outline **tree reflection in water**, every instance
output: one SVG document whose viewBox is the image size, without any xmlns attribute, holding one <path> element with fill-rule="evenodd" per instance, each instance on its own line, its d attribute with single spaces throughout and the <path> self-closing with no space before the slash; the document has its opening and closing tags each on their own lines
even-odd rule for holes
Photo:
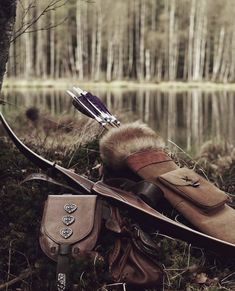
<svg viewBox="0 0 235 291">
<path fill-rule="evenodd" d="M 141 120 L 160 133 L 164 138 L 172 141 L 184 149 L 198 148 L 203 143 L 209 139 L 217 141 L 226 140 L 235 144 L 235 118 L 234 114 L 235 108 L 235 92 L 231 91 L 204 91 L 200 89 L 193 89 L 186 91 L 166 90 L 162 91 L 154 89 L 122 90 L 123 89 L 103 90 L 95 88 L 91 92 L 102 98 L 112 112 L 117 115 L 124 122 Z M 46 90 L 42 89 L 35 90 L 31 90 L 21 91 L 5 91 L 4 94 L 7 101 L 17 105 L 17 106 L 6 105 L 2 106 L 3 113 L 7 114 L 19 108 L 27 108 L 31 106 L 39 107 L 41 112 L 49 112 L 52 116 L 66 114 L 79 118 L 79 113 L 75 112 L 70 99 L 64 91 L 59 91 L 51 89 Z"/>
</svg>

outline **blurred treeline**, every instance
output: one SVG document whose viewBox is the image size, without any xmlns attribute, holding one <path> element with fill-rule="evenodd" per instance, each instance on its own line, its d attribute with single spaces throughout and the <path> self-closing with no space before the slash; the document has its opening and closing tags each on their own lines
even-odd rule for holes
<svg viewBox="0 0 235 291">
<path fill-rule="evenodd" d="M 102 0 L 87 1 L 83 0 L 69 0 L 45 12 L 34 24 L 34 21 L 50 1 L 25 0 L 19 1 L 15 31 L 16 33 L 31 24 L 20 37 L 12 43 L 8 68 L 8 77 L 31 78 L 73 78 L 97 81 L 102 80 L 110 81 L 127 79 L 153 81 L 157 82 L 178 80 L 195 81 L 233 82 L 235 78 L 235 1 L 231 0 Z"/>
</svg>

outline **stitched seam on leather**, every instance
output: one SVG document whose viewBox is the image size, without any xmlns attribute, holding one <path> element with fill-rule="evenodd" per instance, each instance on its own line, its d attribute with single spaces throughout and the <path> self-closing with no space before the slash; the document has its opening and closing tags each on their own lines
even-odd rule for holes
<svg viewBox="0 0 235 291">
<path fill-rule="evenodd" d="M 160 149 L 154 149 L 150 150 L 150 149 L 143 151 L 137 152 L 130 155 L 126 158 L 126 162 L 129 167 L 135 171 L 137 171 L 137 172 L 144 167 L 149 165 L 152 164 L 156 163 L 156 164 L 164 162 L 172 161 L 172 160 L 163 150 L 159 148 Z M 153 161 L 152 162 L 150 158 L 151 154 L 152 154 Z M 144 164 L 142 167 L 140 163 L 145 163 Z M 146 159 L 148 160 L 147 164 L 146 161 L 144 162 L 144 161 Z M 146 158 L 143 160 L 142 162 L 143 157 Z M 137 160 L 138 162 L 135 161 Z M 130 161 L 131 159 L 131 163 Z M 134 159 L 134 163 L 133 161 Z"/>
<path fill-rule="evenodd" d="M 168 162 L 172 162 L 172 160 L 170 159 L 168 160 L 166 160 L 157 162 L 153 162 L 143 166 L 140 168 L 139 168 L 136 170 L 137 172 L 146 167 L 154 164 L 160 164 Z"/>
</svg>

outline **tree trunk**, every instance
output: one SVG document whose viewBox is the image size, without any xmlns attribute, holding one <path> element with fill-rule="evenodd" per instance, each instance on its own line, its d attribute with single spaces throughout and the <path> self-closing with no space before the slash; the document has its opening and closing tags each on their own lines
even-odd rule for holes
<svg viewBox="0 0 235 291">
<path fill-rule="evenodd" d="M 55 74 L 55 29 L 51 29 L 50 32 L 50 77 L 53 78 L 54 78 Z M 50 13 L 51 20 L 51 24 L 54 25 L 55 25 L 55 11 L 52 10 Z"/>
<path fill-rule="evenodd" d="M 150 59 L 151 61 L 150 50 L 148 49 L 146 49 L 145 54 L 145 68 L 146 74 L 145 79 L 148 81 L 150 81 L 151 75 L 151 63 Z"/>
<path fill-rule="evenodd" d="M 164 39 L 164 74 L 164 80 L 168 80 L 169 78 L 169 59 L 168 61 L 169 53 L 169 37 L 168 33 L 169 29 L 169 21 L 168 16 L 169 0 L 165 0 L 167 1 L 164 1 L 164 12 L 166 20 L 165 19 L 164 28 L 164 34 L 165 32 Z"/>
<path fill-rule="evenodd" d="M 232 38 L 231 41 L 231 48 L 230 65 L 230 70 L 229 74 L 230 72 L 229 80 L 230 82 L 234 82 L 235 78 L 235 24 L 234 22 L 233 27 L 231 38 Z"/>
<path fill-rule="evenodd" d="M 91 50 L 91 78 L 94 79 L 95 79 L 95 75 L 96 61 L 96 54 L 97 32 L 97 26 L 96 24 L 97 22 L 96 13 L 97 15 L 96 11 L 93 11 L 94 14 L 92 22 L 92 33 Z"/>
<path fill-rule="evenodd" d="M 0 43 L 0 91 L 2 87 L 3 78 L 6 70 L 6 64 L 8 60 L 10 44 L 14 26 L 16 13 L 16 0 L 4 0 L 0 1 L 0 36 L 1 34 Z"/>
<path fill-rule="evenodd" d="M 206 42 L 205 57 L 205 76 L 204 80 L 207 81 L 209 80 L 210 76 L 210 68 L 211 52 L 211 42 L 210 37 L 209 35 Z"/>
<path fill-rule="evenodd" d="M 140 78 L 140 58 L 139 54 L 140 40 L 140 24 L 139 13 L 140 15 L 139 8 L 139 4 L 136 0 L 134 3 L 135 7 L 134 5 L 135 24 L 134 29 L 135 33 L 134 37 L 135 35 L 135 62 L 136 74 L 138 81 Z"/>
<path fill-rule="evenodd" d="M 178 43 L 177 36 L 177 23 L 175 17 L 176 4 L 175 0 L 172 0 L 170 3 L 169 14 L 169 29 L 168 52 L 169 52 L 168 59 L 168 69 L 169 75 L 168 77 L 170 81 L 172 81 L 176 79 L 177 65 L 177 52 L 178 48 L 177 41 Z"/>
<path fill-rule="evenodd" d="M 142 80 L 144 79 L 144 75 L 145 57 L 145 44 L 144 40 L 145 32 L 145 9 L 146 11 L 145 1 L 143 1 L 141 2 L 140 15 L 140 41 L 139 54 L 140 60 L 139 58 L 140 64 L 140 74 L 139 79 Z"/>
<path fill-rule="evenodd" d="M 96 59 L 96 66 L 95 81 L 101 80 L 100 79 L 101 66 L 102 50 L 102 17 L 101 2 L 99 2 L 99 4 L 97 14 L 97 42 Z"/>
<path fill-rule="evenodd" d="M 119 17 L 118 24 L 118 37 L 119 41 L 118 48 L 118 71 L 117 78 L 120 80 L 122 80 L 123 76 L 123 39 L 124 41 L 123 35 L 123 31 L 124 31 L 121 17 Z"/>
<path fill-rule="evenodd" d="M 216 49 L 215 48 L 214 53 L 213 70 L 212 81 L 216 81 L 217 78 L 221 68 L 221 64 L 223 52 L 224 46 L 225 30 L 223 26 L 220 30 L 220 33 L 218 39 L 218 45 Z"/>
<path fill-rule="evenodd" d="M 76 35 L 77 41 L 77 50 L 76 48 L 77 54 L 77 58 L 76 65 L 78 73 L 78 78 L 79 80 L 83 80 L 83 41 L 82 31 L 81 8 L 81 1 L 77 1 L 76 8 L 76 27 L 77 31 Z"/>
<path fill-rule="evenodd" d="M 113 58 L 113 39 L 112 32 L 110 32 L 109 35 L 108 44 L 107 61 L 106 78 L 106 79 L 108 82 L 112 80 L 112 74 Z"/>
<path fill-rule="evenodd" d="M 128 17 L 129 21 L 128 26 L 128 61 L 127 74 L 130 76 L 132 76 L 133 72 L 134 58 L 134 34 L 133 30 L 134 26 L 134 13 L 131 11 L 134 10 L 132 1 L 128 1 L 129 8 L 128 11 Z"/>
<path fill-rule="evenodd" d="M 196 0 L 192 0 L 191 5 L 190 17 L 189 32 L 188 50 L 188 81 L 192 80 L 193 61 L 193 43 L 194 39 L 195 21 L 196 4 Z"/>
</svg>

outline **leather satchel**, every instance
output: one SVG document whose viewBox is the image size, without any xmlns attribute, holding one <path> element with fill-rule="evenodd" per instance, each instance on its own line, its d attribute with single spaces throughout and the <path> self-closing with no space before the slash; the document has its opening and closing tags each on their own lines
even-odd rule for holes
<svg viewBox="0 0 235 291">
<path fill-rule="evenodd" d="M 156 287 L 162 284 L 163 278 L 163 272 L 162 268 L 158 262 L 159 256 L 159 248 L 155 242 L 136 224 L 131 224 L 130 220 L 120 215 L 119 209 L 115 207 L 111 207 L 112 210 L 110 219 L 106 223 L 106 227 L 117 234 L 113 247 L 109 255 L 109 271 L 113 281 L 120 283 L 125 283 L 132 286 L 146 288 Z"/>
<path fill-rule="evenodd" d="M 109 262 L 110 266 L 109 268 L 112 278 L 116 282 L 121 282 L 130 285 L 138 287 L 147 288 L 156 287 L 162 284 L 163 273 L 161 268 L 151 257 L 147 256 L 143 246 L 140 246 L 141 240 L 137 244 L 132 238 L 124 237 L 116 239 L 114 246 L 109 258 Z"/>
<path fill-rule="evenodd" d="M 101 201 L 97 199 L 97 195 L 77 195 L 66 194 L 62 195 L 49 195 L 45 204 L 41 226 L 39 241 L 42 249 L 47 256 L 57 262 L 57 290 L 66 290 L 68 287 L 68 280 L 69 266 L 71 257 L 75 259 L 82 255 L 92 252 L 97 242 L 101 226 Z"/>
</svg>

